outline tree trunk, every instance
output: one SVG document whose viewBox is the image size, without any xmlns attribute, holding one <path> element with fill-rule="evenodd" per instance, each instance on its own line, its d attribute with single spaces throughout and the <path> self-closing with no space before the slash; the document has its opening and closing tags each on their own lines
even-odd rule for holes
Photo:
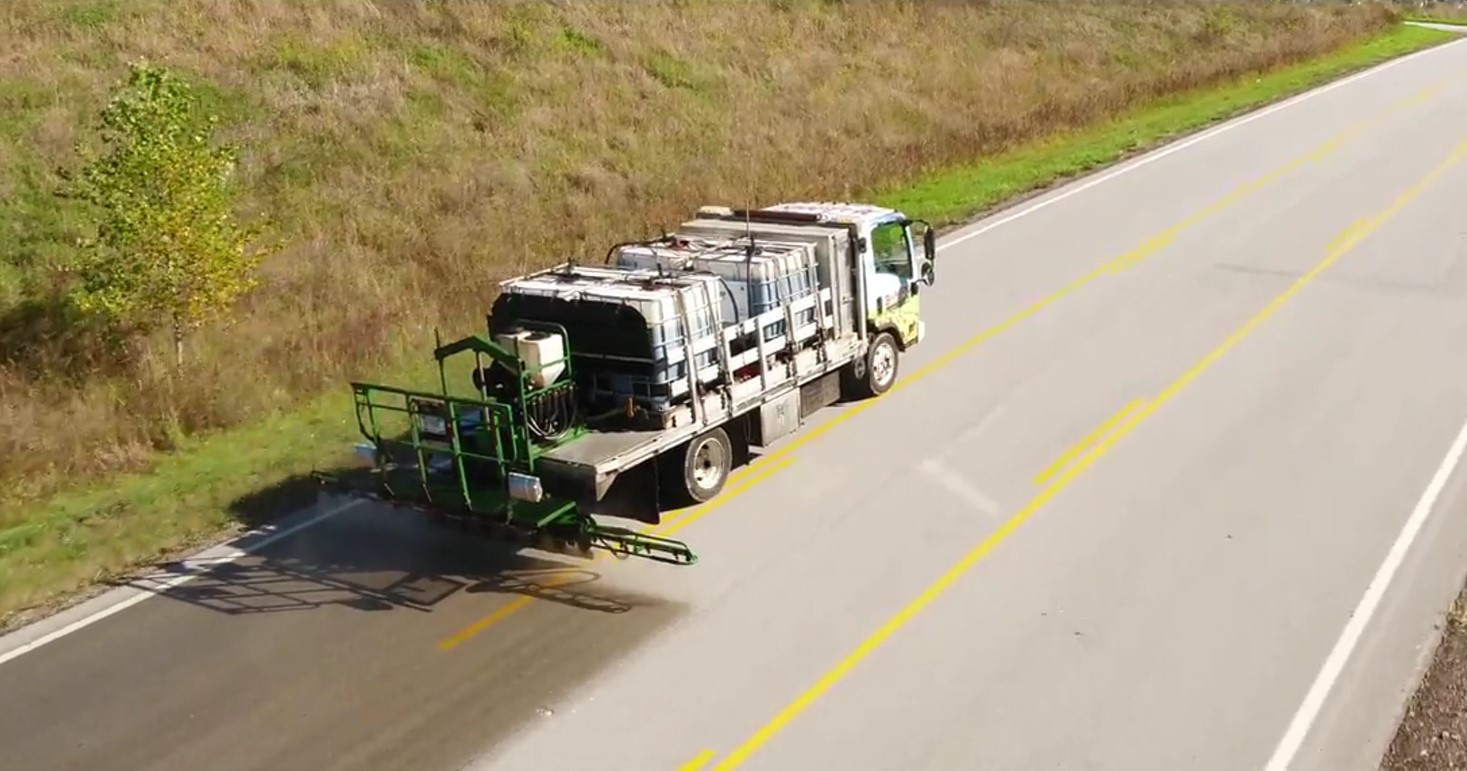
<svg viewBox="0 0 1467 771">
<path fill-rule="evenodd" d="M 184 327 L 180 320 L 175 319 L 173 325 L 173 337 L 175 356 L 175 363 L 176 369 L 182 370 L 184 362 Z"/>
</svg>

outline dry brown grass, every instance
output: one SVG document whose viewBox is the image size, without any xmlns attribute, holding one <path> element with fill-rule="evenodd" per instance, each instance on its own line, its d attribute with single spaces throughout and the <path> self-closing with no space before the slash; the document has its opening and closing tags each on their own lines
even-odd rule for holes
<svg viewBox="0 0 1467 771">
<path fill-rule="evenodd" d="M 73 479 L 144 465 L 181 433 L 240 423 L 387 364 L 387 348 L 439 322 L 460 328 L 479 323 L 497 278 L 571 255 L 596 259 L 617 239 L 651 234 L 703 201 L 848 196 L 870 186 L 993 154 L 1024 140 L 1093 122 L 1157 97 L 1309 57 L 1379 31 L 1392 19 L 1381 7 L 1131 2 L 838 3 L 834 2 L 440 3 L 328 0 L 94 0 L 2 4 L 0 30 L 0 192 L 14 201 L 0 223 L 0 487 L 28 499 L 53 493 Z M 288 245 L 232 328 L 207 331 L 196 343 L 197 364 L 179 378 L 149 355 L 123 368 L 46 304 L 52 266 L 65 261 L 76 218 L 45 193 L 131 57 L 148 56 L 206 80 L 211 96 L 236 122 L 230 134 L 245 144 L 251 209 L 263 213 Z"/>
</svg>

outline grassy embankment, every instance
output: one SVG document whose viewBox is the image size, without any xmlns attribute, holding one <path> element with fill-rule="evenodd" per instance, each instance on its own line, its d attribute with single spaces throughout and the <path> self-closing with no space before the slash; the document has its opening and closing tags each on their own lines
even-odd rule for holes
<svg viewBox="0 0 1467 771">
<path fill-rule="evenodd" d="M 314 499 L 298 475 L 333 458 L 355 436 L 344 378 L 417 379 L 430 325 L 456 333 L 479 325 L 494 280 L 571 255 L 596 258 L 614 241 L 655 232 L 704 201 L 871 197 L 936 221 L 954 222 L 1013 196 L 1345 73 L 1452 36 L 1397 25 L 1380 7 L 1002 2 L 984 8 L 931 5 L 916 13 L 888 4 L 771 3 L 764 14 L 713 2 L 681 14 L 669 3 L 434 7 L 405 4 L 95 1 L 16 5 L 0 17 L 0 187 L 13 202 L 0 222 L 0 582 L 0 619 L 48 602 L 116 573 Z M 146 55 L 199 77 L 248 150 L 244 171 L 253 206 L 288 244 L 232 328 L 209 331 L 193 344 L 194 361 L 183 375 L 169 374 L 163 350 L 129 363 L 106 360 L 56 310 L 50 266 L 64 264 L 78 219 L 47 192 L 129 57 Z"/>
</svg>

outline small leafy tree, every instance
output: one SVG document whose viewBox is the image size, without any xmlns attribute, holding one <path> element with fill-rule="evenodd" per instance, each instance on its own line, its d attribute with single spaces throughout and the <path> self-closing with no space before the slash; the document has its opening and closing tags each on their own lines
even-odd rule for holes
<svg viewBox="0 0 1467 771">
<path fill-rule="evenodd" d="M 255 271 L 264 254 L 250 248 L 257 231 L 237 223 L 232 214 L 235 192 L 231 183 L 236 161 L 236 148 L 212 142 L 218 116 L 206 114 L 187 83 L 165 70 L 140 61 L 131 65 L 127 87 L 101 112 L 101 133 L 106 152 L 88 159 L 79 175 L 69 176 L 66 194 L 91 204 L 96 214 L 96 237 L 85 240 L 73 271 L 77 278 L 75 302 L 85 311 L 100 313 L 117 324 L 148 333 L 166 325 L 172 334 L 176 364 L 183 365 L 186 335 L 204 323 L 221 315 L 256 284 Z"/>
</svg>

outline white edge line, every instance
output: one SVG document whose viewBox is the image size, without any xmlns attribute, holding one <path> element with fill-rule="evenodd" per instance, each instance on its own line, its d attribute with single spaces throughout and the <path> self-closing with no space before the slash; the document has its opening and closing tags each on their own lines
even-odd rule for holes
<svg viewBox="0 0 1467 771">
<path fill-rule="evenodd" d="M 359 499 L 343 503 L 286 528 L 275 530 L 262 528 L 243 535 L 238 541 L 253 538 L 260 539 L 246 547 L 234 547 L 232 552 L 216 558 L 204 557 L 207 551 L 183 562 L 188 572 L 157 582 L 147 589 L 137 589 L 135 594 L 8 651 L 0 654 L 0 666 L 12 660 L 136 605 L 167 590 L 188 582 L 207 571 L 195 569 L 230 563 L 340 514 L 364 502 Z"/>
<path fill-rule="evenodd" d="M 1031 214 L 1122 175 L 1143 167 L 1177 152 L 1285 109 L 1383 71 L 1410 60 L 1467 42 L 1463 39 L 1438 45 L 1384 62 L 1344 78 L 1305 92 L 1257 111 L 1240 116 L 1189 138 L 1147 153 L 1141 157 L 1003 216 L 951 237 L 937 247 L 938 251 L 955 246 L 1003 225 Z"/>
<path fill-rule="evenodd" d="M 1284 771 L 1291 763 L 1320 712 L 1324 702 L 1343 669 L 1415 539 L 1432 513 L 1443 488 L 1467 451 L 1467 423 L 1465 423 L 1365 591 L 1266 766 L 1266 771 Z"/>
<path fill-rule="evenodd" d="M 1463 43 L 1467 43 L 1465 39 L 1439 45 L 1388 61 L 1254 112 L 1237 118 L 1180 142 L 1152 151 L 1135 160 L 968 231 L 955 235 L 937 246 L 938 251 L 957 245 L 1003 225 L 1029 215 L 1098 185 L 1187 148 L 1289 107 L 1370 76 L 1412 59 Z M 140 590 L 138 594 L 85 617 L 0 655 L 0 665 L 137 604 L 155 595 L 157 591 Z M 289 528 L 272 533 L 256 544 L 222 560 L 229 562 L 344 512 L 362 501 L 353 501 L 329 510 Z M 187 573 L 160 584 L 159 589 L 173 588 L 194 578 L 197 573 Z M 259 530 L 244 537 L 262 534 Z"/>
</svg>

